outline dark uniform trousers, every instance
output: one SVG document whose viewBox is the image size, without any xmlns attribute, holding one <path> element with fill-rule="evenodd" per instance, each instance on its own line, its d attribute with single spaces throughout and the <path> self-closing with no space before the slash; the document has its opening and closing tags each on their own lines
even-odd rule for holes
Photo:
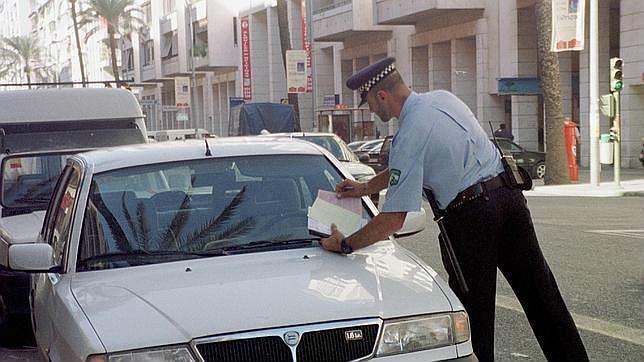
<svg viewBox="0 0 644 362">
<path fill-rule="evenodd" d="M 459 290 L 457 281 L 442 245 L 441 252 L 444 265 L 449 275 L 449 284 L 463 303 L 470 317 L 474 352 L 481 361 L 492 361 L 494 357 L 494 344 L 496 273 L 498 267 L 508 281 L 524 310 L 536 337 L 547 359 L 551 361 L 587 361 L 588 357 L 573 320 L 561 296 L 554 277 L 540 249 L 526 200 L 521 191 L 504 186 L 485 193 L 486 197 L 480 197 L 458 208 L 448 211 L 445 220 L 448 233 L 470 291 L 466 294 Z"/>
</svg>

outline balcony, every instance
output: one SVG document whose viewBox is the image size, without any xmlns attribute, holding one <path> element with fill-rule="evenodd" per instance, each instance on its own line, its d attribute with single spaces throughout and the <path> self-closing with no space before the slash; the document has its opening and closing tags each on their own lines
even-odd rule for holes
<svg viewBox="0 0 644 362">
<path fill-rule="evenodd" d="M 406 0 L 376 0 L 376 14 L 378 24 L 387 25 L 415 25 L 421 21 L 431 23 L 435 21 L 444 23 L 450 19 L 454 19 L 455 23 L 461 23 L 465 20 L 475 19 L 481 17 L 486 6 L 486 0 L 434 0 L 428 1 Z"/>
<path fill-rule="evenodd" d="M 393 29 L 389 26 L 380 26 L 375 24 L 375 21 L 372 0 L 335 0 L 327 1 L 321 0 L 314 5 L 312 21 L 313 37 L 315 41 L 343 41 L 347 38 L 355 35 L 385 32 L 389 32 Z"/>
</svg>

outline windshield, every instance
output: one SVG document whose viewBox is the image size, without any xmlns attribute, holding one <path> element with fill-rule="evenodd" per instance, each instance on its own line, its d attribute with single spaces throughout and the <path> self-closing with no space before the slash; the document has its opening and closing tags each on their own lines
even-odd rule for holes
<svg viewBox="0 0 644 362">
<path fill-rule="evenodd" d="M 1 200 L 3 208 L 1 216 L 6 216 L 38 210 L 45 210 L 47 207 L 57 181 L 66 163 L 67 159 L 80 151 L 65 153 L 55 153 L 31 155 L 16 155 L 5 158 L 2 163 L 2 191 Z"/>
<path fill-rule="evenodd" d="M 324 148 L 334 155 L 339 161 L 352 162 L 359 162 L 357 157 L 349 148 L 344 141 L 337 136 L 327 135 L 322 136 L 318 135 L 306 135 L 300 138 L 312 142 Z"/>
<path fill-rule="evenodd" d="M 95 175 L 92 181 L 85 213 L 79 251 L 77 270 L 81 271 L 124 267 L 190 258 L 311 246 L 315 237 L 308 232 L 308 209 L 313 203 L 319 190 L 332 191 L 343 178 L 325 157 L 300 155 L 274 155 L 237 157 L 157 164 L 112 171 Z M 370 215 L 363 204 L 363 223 L 369 219 Z"/>
</svg>

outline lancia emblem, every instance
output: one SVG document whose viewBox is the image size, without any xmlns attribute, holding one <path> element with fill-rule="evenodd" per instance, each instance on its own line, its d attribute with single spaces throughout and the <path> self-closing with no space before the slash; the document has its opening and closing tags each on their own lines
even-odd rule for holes
<svg viewBox="0 0 644 362">
<path fill-rule="evenodd" d="M 354 341 L 361 340 L 363 339 L 363 335 L 362 330 L 358 330 L 360 329 L 356 330 L 351 330 L 345 331 L 345 340 L 348 341 Z"/>
<path fill-rule="evenodd" d="M 300 340 L 300 336 L 298 332 L 294 331 L 288 331 L 290 332 L 286 332 L 283 336 L 283 339 L 287 345 L 293 347 L 297 346 Z"/>
</svg>

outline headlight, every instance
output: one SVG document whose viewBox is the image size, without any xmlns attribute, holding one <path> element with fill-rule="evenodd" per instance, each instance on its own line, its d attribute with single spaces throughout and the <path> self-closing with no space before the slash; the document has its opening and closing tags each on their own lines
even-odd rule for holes
<svg viewBox="0 0 644 362">
<path fill-rule="evenodd" d="M 147 349 L 112 353 L 107 356 L 107 362 L 145 362 L 152 361 L 175 362 L 197 362 L 187 346 L 174 346 L 172 347 L 167 347 Z M 90 361 L 98 361 L 97 357 L 102 357 L 100 356 L 93 356 L 87 360 Z"/>
<path fill-rule="evenodd" d="M 454 313 L 446 314 L 400 320 L 389 321 L 385 321 L 377 352 L 377 356 L 383 356 L 403 353 L 407 353 L 451 345 L 464 342 L 469 340 L 470 334 L 468 318 L 466 312 L 458 312 Z"/>
</svg>

